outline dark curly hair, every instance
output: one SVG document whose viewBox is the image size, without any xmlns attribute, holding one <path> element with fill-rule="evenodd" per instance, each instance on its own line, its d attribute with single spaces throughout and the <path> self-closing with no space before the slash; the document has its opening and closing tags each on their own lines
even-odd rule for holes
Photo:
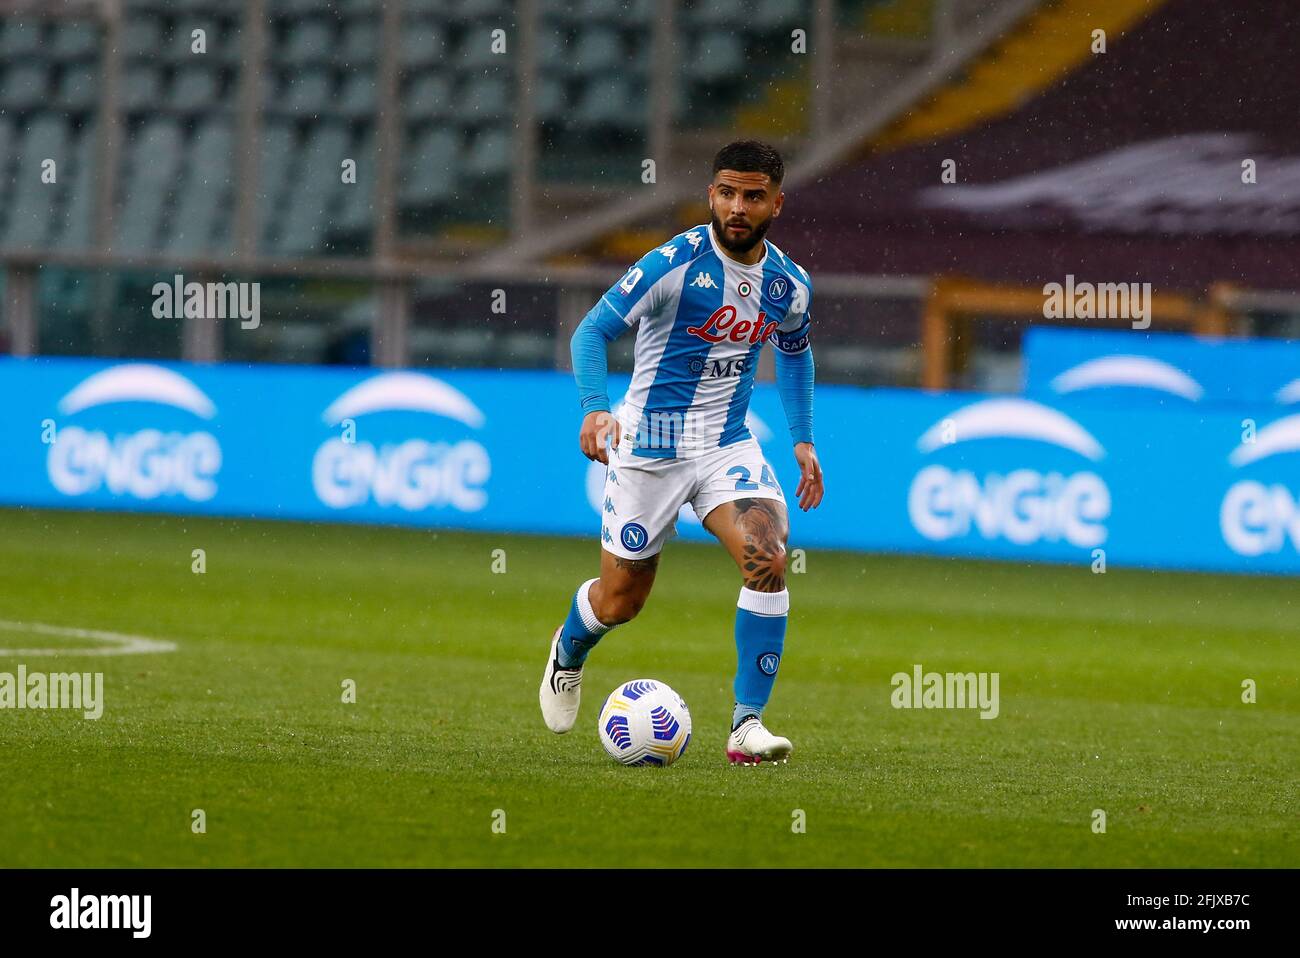
<svg viewBox="0 0 1300 958">
<path fill-rule="evenodd" d="M 712 171 L 715 176 L 720 170 L 727 169 L 739 172 L 757 172 L 769 175 L 774 184 L 780 184 L 784 176 L 784 162 L 779 152 L 771 145 L 755 140 L 740 140 L 727 144 L 715 155 Z"/>
</svg>

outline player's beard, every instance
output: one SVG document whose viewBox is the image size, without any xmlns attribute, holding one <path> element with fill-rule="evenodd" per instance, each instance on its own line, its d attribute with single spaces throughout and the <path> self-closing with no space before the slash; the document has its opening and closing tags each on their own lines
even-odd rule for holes
<svg viewBox="0 0 1300 958">
<path fill-rule="evenodd" d="M 751 231 L 741 239 L 733 240 L 728 238 L 724 224 L 710 206 L 711 223 L 714 235 L 722 246 L 730 252 L 741 254 L 746 254 L 762 241 L 771 224 L 773 217 L 770 216 L 760 224 L 748 223 Z"/>
</svg>

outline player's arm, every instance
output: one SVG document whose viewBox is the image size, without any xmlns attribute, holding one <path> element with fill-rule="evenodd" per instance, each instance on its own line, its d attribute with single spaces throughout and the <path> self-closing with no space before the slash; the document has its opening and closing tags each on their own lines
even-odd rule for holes
<svg viewBox="0 0 1300 958">
<path fill-rule="evenodd" d="M 811 289 L 801 298 L 803 309 L 792 313 L 777 331 L 775 341 L 776 381 L 794 445 L 794 453 L 800 468 L 800 479 L 795 491 L 801 510 L 806 511 L 819 505 L 824 495 L 824 480 L 813 442 L 813 399 L 815 372 L 810 336 L 810 301 Z"/>
<path fill-rule="evenodd" d="M 586 457 L 607 464 L 606 437 L 612 434 L 613 447 L 619 444 L 619 431 L 611 414 L 607 386 L 608 365 L 607 344 L 630 329 L 639 320 L 658 309 L 662 296 L 661 280 L 669 270 L 670 259 L 658 254 L 658 249 L 643 256 L 621 280 L 609 289 L 580 323 L 571 340 L 572 363 L 584 416 L 579 435 L 580 448 Z"/>
<path fill-rule="evenodd" d="M 605 440 L 612 430 L 613 444 L 617 446 L 619 437 L 617 426 L 611 413 L 607 387 L 608 364 L 607 345 L 628 329 L 622 318 L 602 298 L 580 323 L 571 339 L 572 365 L 584 415 L 579 438 L 581 449 L 586 458 L 608 463 Z"/>
</svg>

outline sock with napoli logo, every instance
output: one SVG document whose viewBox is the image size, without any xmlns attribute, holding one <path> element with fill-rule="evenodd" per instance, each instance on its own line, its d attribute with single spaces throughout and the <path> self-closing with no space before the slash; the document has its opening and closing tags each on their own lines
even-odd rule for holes
<svg viewBox="0 0 1300 958">
<path fill-rule="evenodd" d="M 766 594 L 742 586 L 737 605 L 735 632 L 738 661 L 734 684 L 735 706 L 732 725 L 733 729 L 749 717 L 759 718 L 770 697 L 783 652 L 789 607 L 789 590 Z"/>
</svg>

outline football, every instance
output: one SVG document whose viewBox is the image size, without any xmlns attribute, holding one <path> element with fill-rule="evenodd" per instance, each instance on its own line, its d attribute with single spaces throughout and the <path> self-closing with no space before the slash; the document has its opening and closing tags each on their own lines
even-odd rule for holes
<svg viewBox="0 0 1300 958">
<path fill-rule="evenodd" d="M 665 683 L 649 679 L 634 679 L 622 684 L 609 694 L 601 708 L 598 720 L 598 735 L 606 753 L 624 765 L 669 766 L 684 754 L 691 738 L 691 717 L 685 701 Z"/>
</svg>

